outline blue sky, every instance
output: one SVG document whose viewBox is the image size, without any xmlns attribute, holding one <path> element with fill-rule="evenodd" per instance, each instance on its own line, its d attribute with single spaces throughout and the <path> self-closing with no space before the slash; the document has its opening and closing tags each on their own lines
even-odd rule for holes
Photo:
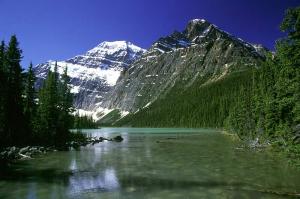
<svg viewBox="0 0 300 199">
<path fill-rule="evenodd" d="M 36 64 L 49 60 L 63 60 L 85 52 L 103 41 L 128 40 L 141 47 L 147 48 L 160 37 L 165 36 L 176 30 L 182 31 L 190 19 L 197 18 L 203 18 L 215 24 L 219 27 L 247 41 L 254 43 L 260 43 L 273 50 L 275 40 L 282 35 L 279 30 L 279 24 L 283 17 L 285 8 L 300 5 L 300 0 L 150 0 L 146 1 L 138 0 L 0 0 L 0 40 L 8 41 L 11 34 L 16 34 L 20 42 L 24 57 L 22 63 L 23 67 L 27 67 L 30 61 Z"/>
</svg>

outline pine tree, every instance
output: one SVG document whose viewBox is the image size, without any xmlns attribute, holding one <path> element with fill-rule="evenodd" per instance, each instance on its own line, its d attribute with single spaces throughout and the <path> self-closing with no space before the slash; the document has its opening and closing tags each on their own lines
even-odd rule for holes
<svg viewBox="0 0 300 199">
<path fill-rule="evenodd" d="M 278 46 L 278 50 L 280 51 L 280 57 L 285 61 L 287 66 L 293 68 L 293 79 L 292 83 L 291 88 L 294 91 L 293 100 L 294 101 L 292 113 L 293 113 L 293 125 L 300 124 L 300 7 L 295 8 L 287 10 L 285 17 L 281 25 L 281 30 L 289 34 L 285 39 L 281 40 Z"/>
<path fill-rule="evenodd" d="M 59 129 L 56 136 L 56 144 L 61 146 L 61 145 L 65 144 L 68 139 L 69 135 L 69 129 L 72 128 L 72 118 L 71 114 L 73 111 L 73 97 L 70 91 L 70 87 L 68 84 L 70 83 L 70 79 L 67 74 L 67 67 L 66 67 L 61 77 L 61 81 L 59 81 L 58 85 L 59 105 L 59 125 L 58 123 Z"/>
<path fill-rule="evenodd" d="M 30 139 L 28 140 L 32 140 L 33 123 L 36 112 L 36 102 L 35 104 L 36 93 L 34 85 L 36 80 L 32 67 L 33 67 L 31 62 L 30 64 L 26 78 L 24 96 L 25 96 L 24 103 L 24 114 L 25 116 L 28 136 Z"/>
<path fill-rule="evenodd" d="M 24 138 L 24 119 L 23 110 L 22 95 L 23 89 L 22 74 L 22 69 L 20 63 L 22 57 L 21 55 L 22 51 L 19 48 L 19 44 L 15 35 L 13 35 L 10 40 L 6 53 L 6 63 L 8 71 L 7 75 L 8 81 L 7 87 L 8 91 L 7 96 L 6 113 L 7 121 L 5 125 L 5 131 L 8 135 L 8 139 L 7 144 L 13 144 L 22 145 Z"/>
<path fill-rule="evenodd" d="M 6 140 L 5 127 L 6 117 L 5 112 L 6 114 L 5 108 L 7 93 L 7 89 L 6 91 L 7 85 L 7 78 L 6 80 L 7 72 L 5 66 L 5 45 L 4 41 L 2 41 L 0 47 L 0 80 L 1 84 L 0 85 L 0 94 L 1 92 L 0 99 L 0 136 L 1 138 L 0 143 L 0 147 L 5 145 Z"/>
<path fill-rule="evenodd" d="M 41 143 L 45 145 L 54 145 L 55 141 L 54 137 L 55 137 L 58 129 L 59 107 L 58 101 L 59 97 L 58 98 L 57 83 L 58 79 L 57 78 L 57 64 L 55 64 L 54 73 L 50 70 L 44 83 L 42 87 L 39 92 L 39 100 L 37 113 L 37 117 L 35 123 L 35 135 L 37 142 Z"/>
<path fill-rule="evenodd" d="M 300 84 L 299 80 L 300 60 L 300 7 L 296 7 L 298 8 L 288 9 L 284 19 L 281 25 L 281 30 L 287 33 L 286 37 L 278 41 L 276 47 L 277 52 L 276 55 L 279 61 L 279 67 L 278 78 L 276 82 L 278 106 L 279 110 L 280 118 L 280 126 L 278 127 L 280 134 L 289 134 L 291 128 L 299 122 L 299 117 L 300 112 L 299 107 L 299 90 Z"/>
</svg>

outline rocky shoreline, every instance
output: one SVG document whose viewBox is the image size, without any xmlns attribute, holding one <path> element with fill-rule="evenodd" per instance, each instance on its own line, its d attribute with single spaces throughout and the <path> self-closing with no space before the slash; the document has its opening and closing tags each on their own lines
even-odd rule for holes
<svg viewBox="0 0 300 199">
<path fill-rule="evenodd" d="M 42 154 L 46 154 L 47 152 L 54 151 L 58 151 L 53 147 L 34 146 L 28 146 L 20 148 L 18 147 L 13 146 L 11 147 L 7 147 L 3 149 L 0 153 L 0 162 L 7 162 L 16 160 L 29 159 L 34 158 L 32 157 Z"/>
<path fill-rule="evenodd" d="M 39 155 L 45 154 L 48 152 L 53 152 L 58 151 L 58 148 L 53 147 L 33 146 L 19 147 L 14 146 L 10 147 L 7 147 L 1 150 L 0 153 L 0 163 L 12 162 L 14 161 L 27 159 L 31 159 Z M 123 142 L 123 137 L 120 136 L 120 135 L 113 138 L 109 138 L 99 137 L 100 138 L 94 137 L 89 137 L 84 140 L 78 141 L 73 141 L 69 142 L 65 148 L 66 149 L 70 149 L 72 148 L 77 149 L 82 146 L 86 146 L 90 144 L 92 145 L 105 141 Z"/>
</svg>

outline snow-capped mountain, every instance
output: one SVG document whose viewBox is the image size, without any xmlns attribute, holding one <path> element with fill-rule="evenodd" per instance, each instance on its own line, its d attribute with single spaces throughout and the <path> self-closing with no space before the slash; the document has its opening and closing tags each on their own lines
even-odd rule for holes
<svg viewBox="0 0 300 199">
<path fill-rule="evenodd" d="M 67 60 L 57 62 L 58 71 L 61 75 L 66 66 L 68 69 L 68 74 L 71 79 L 70 83 L 72 88 L 71 92 L 73 92 L 75 96 L 74 103 L 75 108 L 84 114 L 85 112 L 87 113 L 100 103 L 106 93 L 114 86 L 122 71 L 126 68 L 143 54 L 145 50 L 127 41 L 117 41 L 109 42 L 105 41 L 100 44 L 83 55 L 79 55 Z M 48 61 L 48 62 L 36 65 L 34 71 L 38 79 L 36 85 L 39 89 L 44 81 L 50 68 L 53 70 L 56 61 Z"/>
<path fill-rule="evenodd" d="M 184 85 L 182 90 L 188 89 L 199 82 L 203 82 L 199 86 L 215 82 L 235 72 L 247 70 L 252 67 L 258 67 L 265 58 L 265 54 L 268 50 L 260 45 L 254 45 L 249 43 L 222 30 L 215 25 L 203 19 L 195 19 L 190 21 L 182 32 L 177 31 L 165 37 L 159 39 L 137 60 L 129 67 L 119 79 L 117 83 L 111 91 L 107 93 L 101 104 L 93 112 L 100 112 L 104 110 L 120 110 L 121 113 L 130 113 L 134 114 L 146 107 L 150 107 L 154 102 L 160 98 L 167 99 L 170 91 L 177 85 Z"/>
</svg>

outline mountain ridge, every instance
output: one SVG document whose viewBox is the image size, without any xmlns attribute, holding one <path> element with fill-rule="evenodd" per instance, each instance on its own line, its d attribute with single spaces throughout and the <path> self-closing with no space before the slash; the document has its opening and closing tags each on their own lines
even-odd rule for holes
<svg viewBox="0 0 300 199">
<path fill-rule="evenodd" d="M 188 23 L 186 29 L 181 32 L 176 31 L 168 36 L 159 38 L 154 44 L 121 75 L 117 83 L 114 87 L 106 96 L 94 112 L 101 112 L 103 109 L 108 110 L 119 109 L 121 112 L 134 113 L 145 107 L 147 107 L 159 98 L 167 94 L 175 84 L 181 83 L 187 87 L 192 85 L 197 79 L 201 79 L 202 83 L 205 84 L 219 80 L 232 72 L 246 70 L 252 67 L 258 67 L 264 59 L 264 55 L 268 50 L 262 47 L 258 47 L 233 36 L 214 25 L 203 19 L 194 19 Z"/>
</svg>

